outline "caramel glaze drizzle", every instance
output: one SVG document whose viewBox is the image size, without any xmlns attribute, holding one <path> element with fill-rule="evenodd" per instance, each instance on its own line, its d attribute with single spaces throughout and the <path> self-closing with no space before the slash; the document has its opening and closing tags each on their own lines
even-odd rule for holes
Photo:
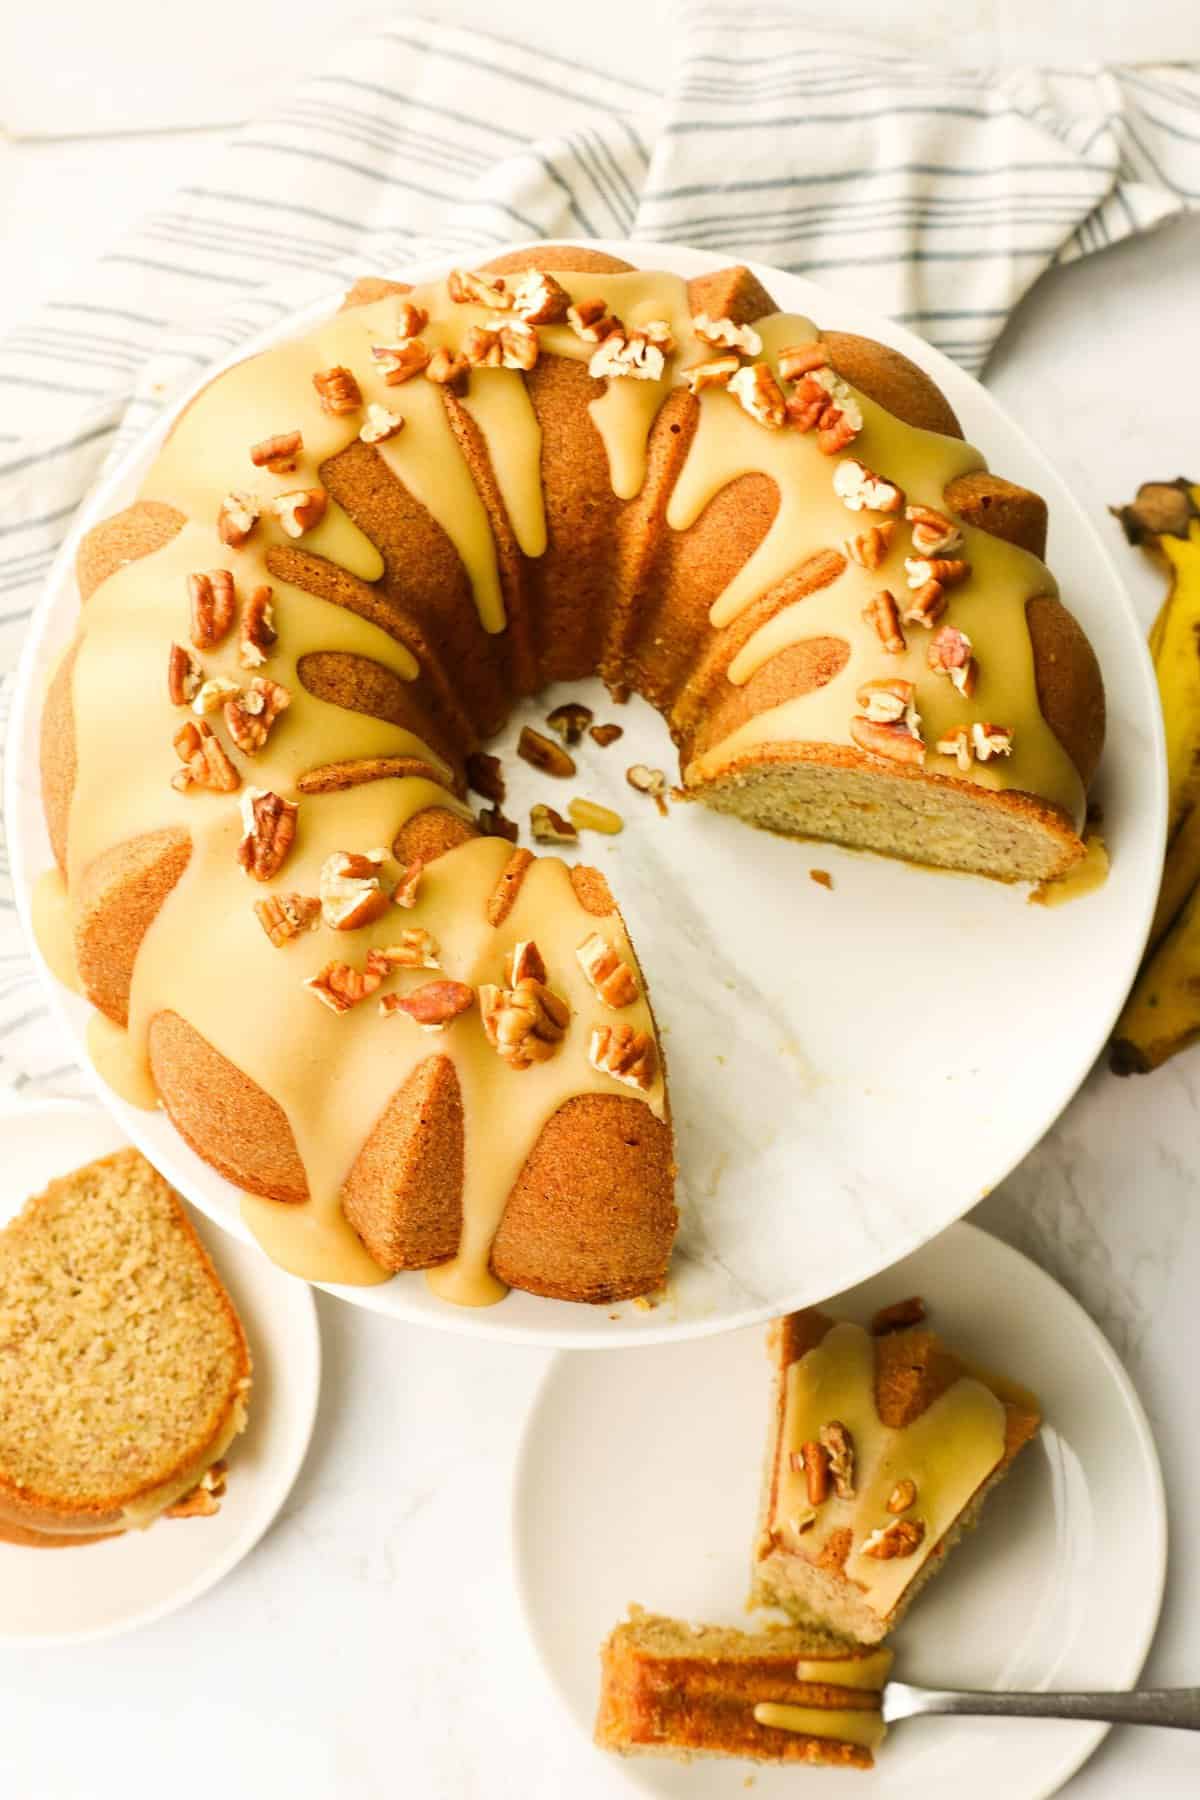
<svg viewBox="0 0 1200 1800">
<path fill-rule="evenodd" d="M 134 968 L 125 1069 L 129 1093 L 146 1083 L 148 1026 L 160 1011 L 174 1010 L 283 1108 L 307 1175 L 308 1202 L 288 1205 L 247 1195 L 243 1216 L 276 1261 L 307 1278 L 366 1283 L 387 1279 L 344 1219 L 339 1194 L 352 1162 L 392 1096 L 427 1055 L 447 1055 L 456 1066 L 468 1125 L 461 1252 L 428 1277 L 446 1299 L 484 1305 L 504 1292 L 487 1267 L 491 1242 L 513 1183 L 547 1120 L 572 1095 L 622 1091 L 587 1062 L 586 1043 L 599 1009 L 574 953 L 597 927 L 631 963 L 634 955 L 615 915 L 599 922 L 582 911 L 562 862 L 539 858 L 499 931 L 484 916 L 509 848 L 491 839 L 468 842 L 429 867 L 417 908 L 349 934 L 317 930 L 276 951 L 262 934 L 251 904 L 271 889 L 316 894 L 320 865 L 332 852 L 392 847 L 404 822 L 431 805 L 465 813 L 443 760 L 416 733 L 314 697 L 298 674 L 306 654 L 339 650 L 371 659 L 404 683 L 419 676 L 418 658 L 380 627 L 269 572 L 267 552 L 289 541 L 270 505 L 281 493 L 318 486 L 323 465 L 356 438 L 366 413 L 330 414 L 313 388 L 313 373 L 340 365 L 353 371 L 364 401 L 403 415 L 404 429 L 375 445 L 382 462 L 447 533 L 469 578 L 482 628 L 494 635 L 506 626 L 496 542 L 435 384 L 422 377 L 389 387 L 371 350 L 397 341 L 395 298 L 341 312 L 309 333 L 228 370 L 187 408 L 142 483 L 141 498 L 170 503 L 187 520 L 170 542 L 112 573 L 83 608 L 72 681 L 78 768 L 70 815 L 67 881 L 73 907 L 88 869 L 112 846 L 154 831 L 179 830 L 192 839 L 188 864 L 143 940 Z M 968 780 L 1023 789 L 1082 813 L 1079 778 L 1039 713 L 1024 602 L 1054 585 L 1036 558 L 979 532 L 964 532 L 975 575 L 955 613 L 975 642 L 982 682 L 971 707 L 924 667 L 925 632 L 905 657 L 885 658 L 860 612 L 876 587 L 902 584 L 903 530 L 888 566 L 869 572 L 850 564 L 828 589 L 784 610 L 750 638 L 727 673 L 736 685 L 788 645 L 831 628 L 850 644 L 847 666 L 824 688 L 759 715 L 705 754 L 687 778 L 700 781 L 721 755 L 786 737 L 846 743 L 856 685 L 882 673 L 917 680 L 928 742 L 972 710 L 1014 729 L 1013 756 L 973 768 Z M 302 799 L 296 840 L 282 873 L 264 890 L 238 867 L 238 796 L 172 789 L 172 738 L 189 713 L 170 704 L 164 676 L 168 642 L 187 642 L 186 577 L 228 568 L 242 597 L 270 582 L 279 637 L 262 672 L 291 691 L 291 704 L 256 757 L 232 756 L 243 784 L 293 798 L 301 773 L 322 763 L 383 756 L 417 756 L 431 770 Z M 534 937 L 572 1014 L 559 1054 L 531 1069 L 511 1072 L 485 1042 L 477 1009 L 434 1038 L 405 1018 L 379 1018 L 371 1001 L 340 1018 L 324 1010 L 303 983 L 332 958 L 356 962 L 395 935 L 397 922 L 432 932 L 445 976 L 470 984 L 498 981 L 512 943 Z M 684 530 L 724 484 L 753 469 L 774 477 L 782 500 L 769 534 L 711 609 L 714 626 L 724 625 L 808 556 L 862 527 L 832 492 L 833 464 L 808 434 L 764 429 L 724 390 L 700 394 L 700 422 L 669 505 L 669 525 Z M 558 275 L 574 300 L 600 293 L 629 327 L 663 319 L 678 345 L 659 380 L 611 379 L 589 410 L 607 451 L 614 493 L 629 498 L 642 488 L 653 419 L 689 365 L 713 354 L 693 333 L 686 284 L 670 274 Z M 532 558 L 545 548 L 540 429 L 522 374 L 510 368 L 475 370 L 464 403 L 484 441 L 518 547 Z M 859 395 L 865 425 L 852 454 L 903 483 L 910 498 L 942 508 L 945 483 L 983 462 L 970 446 L 905 426 Z M 333 501 L 301 547 L 368 584 L 383 573 L 379 549 Z M 443 282 L 410 295 L 428 314 L 425 344 L 455 350 L 489 310 L 452 301 Z M 231 549 L 217 535 L 223 498 L 248 488 L 265 509 L 248 541 Z M 250 464 L 248 448 L 270 433 L 298 430 L 304 442 L 297 469 L 278 473 Z M 817 336 L 809 320 L 778 315 L 760 323 L 767 357 Z M 540 327 L 541 352 L 585 361 L 595 349 L 565 324 Z M 246 683 L 235 633 L 201 657 L 206 675 Z M 620 1014 L 635 1029 L 654 1031 L 645 1000 Z M 643 1098 L 659 1118 L 666 1105 L 660 1077 Z M 105 1067 L 119 1086 L 121 1058 L 105 1037 Z M 391 982 L 399 992 L 428 978 L 405 972 Z M 954 764 L 931 753 L 928 768 L 954 774 Z"/>
</svg>

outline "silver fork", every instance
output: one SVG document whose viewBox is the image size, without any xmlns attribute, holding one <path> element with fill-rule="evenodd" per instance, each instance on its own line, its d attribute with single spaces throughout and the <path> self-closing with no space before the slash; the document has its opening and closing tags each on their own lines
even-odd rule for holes
<svg viewBox="0 0 1200 1800">
<path fill-rule="evenodd" d="M 1025 1717 L 1165 1726 L 1200 1731 L 1200 1687 L 1165 1689 L 1145 1689 L 1128 1692 L 999 1692 L 940 1690 L 890 1680 L 883 1689 L 882 1712 L 886 1724 L 923 1714 Z"/>
</svg>

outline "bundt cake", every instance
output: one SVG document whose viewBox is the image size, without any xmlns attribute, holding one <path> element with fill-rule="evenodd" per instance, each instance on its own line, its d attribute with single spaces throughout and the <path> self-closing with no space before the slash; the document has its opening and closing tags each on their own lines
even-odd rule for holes
<svg viewBox="0 0 1200 1800">
<path fill-rule="evenodd" d="M 885 1734 L 880 1699 L 891 1668 L 892 1652 L 851 1644 L 815 1627 L 771 1626 L 756 1632 L 679 1621 L 631 1607 L 630 1616 L 613 1631 L 601 1650 L 602 1683 L 595 1733 L 598 1746 L 623 1754 L 649 1754 L 689 1760 L 695 1755 L 732 1757 L 762 1762 L 870 1768 Z"/>
<path fill-rule="evenodd" d="M 974 1524 L 986 1497 L 1041 1426 L 1035 1396 L 1002 1377 L 977 1371 L 947 1347 L 925 1323 L 924 1306 L 915 1298 L 883 1310 L 868 1330 L 811 1308 L 776 1321 L 767 1334 L 774 1379 L 761 1511 L 753 1558 L 752 1604 L 781 1606 L 793 1616 L 865 1643 L 876 1643 L 891 1631 L 965 1529 Z"/>
<path fill-rule="evenodd" d="M 1046 512 L 1039 498 L 987 473 L 934 384 L 891 349 L 779 314 L 753 274 L 736 267 L 689 282 L 584 249 L 548 246 L 516 252 L 418 289 L 369 279 L 319 327 L 220 374 L 183 412 L 128 510 L 91 530 L 78 554 L 82 623 L 45 701 L 42 754 L 46 819 L 69 905 L 78 982 L 107 1022 L 106 1069 L 124 1044 L 127 1091 L 148 1080 L 187 1142 L 247 1194 L 245 1217 L 270 1254 L 300 1275 L 357 1283 L 420 1267 L 447 1299 L 483 1304 L 511 1286 L 569 1299 L 610 1302 L 661 1282 L 674 1233 L 672 1141 L 661 1054 L 635 954 L 603 877 L 482 834 L 465 799 L 464 758 L 502 725 L 517 697 L 592 674 L 659 707 L 679 745 L 684 793 L 761 825 L 1010 880 L 1052 878 L 1079 857 L 1085 791 L 1103 741 L 1103 690 L 1093 654 L 1041 562 Z"/>
</svg>

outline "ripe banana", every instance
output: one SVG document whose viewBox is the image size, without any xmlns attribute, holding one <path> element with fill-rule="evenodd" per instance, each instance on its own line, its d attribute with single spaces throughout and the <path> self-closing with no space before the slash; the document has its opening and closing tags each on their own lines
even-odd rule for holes
<svg viewBox="0 0 1200 1800">
<path fill-rule="evenodd" d="M 1142 970 L 1115 1030 L 1110 1063 L 1116 1074 L 1146 1073 L 1158 1067 L 1168 1058 L 1200 1037 L 1200 889 L 1193 892 L 1178 920 Z"/>
</svg>

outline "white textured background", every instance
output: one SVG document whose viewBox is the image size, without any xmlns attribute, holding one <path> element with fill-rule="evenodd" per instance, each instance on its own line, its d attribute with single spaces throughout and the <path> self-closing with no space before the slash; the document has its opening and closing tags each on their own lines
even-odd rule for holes
<svg viewBox="0 0 1200 1800">
<path fill-rule="evenodd" d="M 631 1791 L 620 1773 L 594 1756 L 557 1713 L 522 1639 L 508 1582 L 507 1472 L 526 1401 L 545 1362 L 541 1353 L 423 1335 L 320 1300 L 328 1370 L 315 1449 L 279 1525 L 239 1572 L 183 1615 L 106 1648 L 0 1655 L 0 1793 L 15 1800 L 213 1799 L 362 1800 L 587 1800 Z M 224 130 L 261 110 L 304 69 L 319 64 L 328 41 L 392 10 L 363 0 L 206 0 L 175 8 L 155 0 L 64 0 L 32 6 L 0 2 L 0 207 L 4 246 L 0 330 L 73 281 L 125 226 L 199 174 Z M 1149 1080 L 1120 1083 L 1099 1070 L 1047 1141 L 978 1213 L 980 1221 L 1034 1255 L 1085 1302 L 1130 1366 L 1159 1435 L 1172 1510 L 1173 1558 L 1164 1623 L 1148 1674 L 1162 1683 L 1200 1682 L 1200 1450 L 1194 1370 L 1200 1354 L 1200 1225 L 1194 1195 L 1200 1125 L 1200 1049 Z M 1014 319 L 993 362 L 988 383 L 1039 441 L 1115 543 L 1104 509 L 1147 477 L 1200 472 L 1200 377 L 1197 373 L 1198 218 L 1047 277 Z M 1182 0 L 923 0 L 899 10 L 887 0 L 846 0 L 813 19 L 969 62 L 1200 58 L 1200 22 Z M 648 79 L 668 56 L 668 15 L 644 0 L 550 6 L 546 0 L 431 0 L 424 9 Z M 1072 1800 L 1193 1800 L 1200 1791 L 1200 1742 L 1181 1734 L 1117 1732 L 1071 1788 Z M 1129 552 L 1118 551 L 1147 618 L 1157 583 Z"/>
</svg>

